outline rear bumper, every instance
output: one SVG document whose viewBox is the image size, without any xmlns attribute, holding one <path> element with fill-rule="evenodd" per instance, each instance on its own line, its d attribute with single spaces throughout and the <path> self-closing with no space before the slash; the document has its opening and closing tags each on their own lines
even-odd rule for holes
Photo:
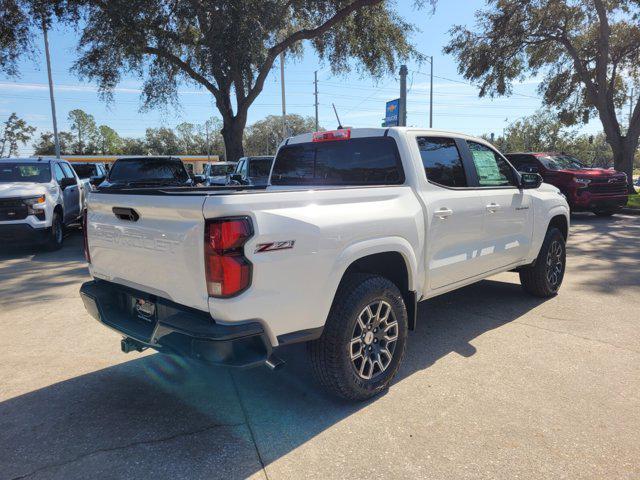
<svg viewBox="0 0 640 480">
<path fill-rule="evenodd" d="M 102 280 L 93 280 L 82 285 L 80 293 L 86 309 L 99 322 L 123 335 L 127 341 L 133 340 L 137 344 L 160 351 L 194 359 L 208 364 L 238 367 L 249 367 L 263 364 L 271 355 L 272 349 L 269 339 L 260 323 L 252 321 L 232 326 L 218 324 L 208 313 L 183 306 L 147 293 Z M 135 311 L 135 299 L 142 299 L 156 303 L 154 319 L 146 319 Z"/>
<path fill-rule="evenodd" d="M 0 224 L 0 243 L 8 245 L 19 245 L 27 243 L 41 243 L 47 240 L 50 228 L 35 228 L 27 223 L 10 223 L 8 224 Z"/>
</svg>

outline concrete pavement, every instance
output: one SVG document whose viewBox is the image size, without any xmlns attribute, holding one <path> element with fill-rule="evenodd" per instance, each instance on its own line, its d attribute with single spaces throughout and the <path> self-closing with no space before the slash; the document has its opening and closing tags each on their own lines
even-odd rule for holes
<svg viewBox="0 0 640 480">
<path fill-rule="evenodd" d="M 123 355 L 119 350 L 119 337 L 87 316 L 78 295 L 79 284 L 87 278 L 80 235 L 72 234 L 62 252 L 46 253 L 27 250 L 0 254 L 0 479 L 152 478 L 156 479 L 245 478 L 488 478 L 640 478 L 640 326 L 637 310 L 640 287 L 640 218 L 621 215 L 606 220 L 587 214 L 574 216 L 565 283 L 559 296 L 546 302 L 524 295 L 514 274 L 507 273 L 421 304 L 417 331 L 411 334 L 404 366 L 388 393 L 364 404 L 347 404 L 326 396 L 313 381 L 303 347 L 295 346 L 282 353 L 287 368 L 273 373 L 265 368 L 250 370 L 205 369 L 168 356 L 149 353 Z"/>
</svg>

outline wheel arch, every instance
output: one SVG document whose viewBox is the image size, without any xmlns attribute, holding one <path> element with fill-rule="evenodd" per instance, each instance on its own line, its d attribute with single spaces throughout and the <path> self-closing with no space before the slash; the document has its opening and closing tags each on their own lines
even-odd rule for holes
<svg viewBox="0 0 640 480">
<path fill-rule="evenodd" d="M 568 238 L 569 230 L 569 223 L 565 215 L 559 214 L 550 218 L 547 229 L 547 232 L 551 228 L 557 228 L 562 234 L 566 242 Z"/>
<path fill-rule="evenodd" d="M 53 211 L 55 213 L 59 213 L 61 217 L 61 220 L 64 221 L 64 211 L 62 205 L 58 203 L 54 206 Z"/>
<path fill-rule="evenodd" d="M 376 239 L 353 245 L 346 249 L 338 259 L 337 265 L 341 266 L 336 272 L 332 298 L 332 303 L 340 286 L 347 275 L 354 272 L 376 274 L 387 278 L 395 284 L 401 292 L 407 309 L 409 327 L 412 331 L 415 327 L 417 310 L 417 297 L 416 293 L 418 289 L 417 280 L 418 264 L 412 247 L 405 239 L 396 238 L 391 241 L 382 239 Z"/>
</svg>

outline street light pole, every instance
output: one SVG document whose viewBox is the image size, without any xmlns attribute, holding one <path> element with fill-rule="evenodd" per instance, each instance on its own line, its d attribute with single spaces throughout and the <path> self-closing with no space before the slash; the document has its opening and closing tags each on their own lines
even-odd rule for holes
<svg viewBox="0 0 640 480">
<path fill-rule="evenodd" d="M 318 110 L 318 88 L 317 69 L 314 73 L 314 77 L 315 97 L 315 131 L 319 131 Z"/>
<path fill-rule="evenodd" d="M 284 52 L 283 51 L 280 55 L 280 62 L 281 84 L 282 108 L 282 135 L 283 139 L 287 137 L 286 118 L 286 111 L 285 88 L 284 62 L 285 58 Z"/>
<path fill-rule="evenodd" d="M 401 65 L 400 70 L 400 95 L 399 122 L 399 126 L 406 126 L 407 118 L 407 92 L 406 79 L 408 72 L 406 65 Z"/>
<path fill-rule="evenodd" d="M 56 111 L 55 106 L 53 82 L 52 77 L 50 55 L 46 23 L 43 18 L 42 24 L 45 48 L 45 52 L 47 69 L 49 86 L 50 99 L 52 115 L 54 135 L 55 149 L 56 158 L 60 158 L 60 146 L 57 125 Z"/>
</svg>

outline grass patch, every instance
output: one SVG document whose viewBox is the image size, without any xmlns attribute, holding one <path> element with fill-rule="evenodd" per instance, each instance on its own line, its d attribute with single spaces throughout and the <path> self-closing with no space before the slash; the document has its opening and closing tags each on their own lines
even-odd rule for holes
<svg viewBox="0 0 640 480">
<path fill-rule="evenodd" d="M 636 194 L 634 195 L 629 195 L 628 199 L 628 203 L 627 206 L 631 208 L 636 208 L 640 209 L 640 194 Z"/>
</svg>

